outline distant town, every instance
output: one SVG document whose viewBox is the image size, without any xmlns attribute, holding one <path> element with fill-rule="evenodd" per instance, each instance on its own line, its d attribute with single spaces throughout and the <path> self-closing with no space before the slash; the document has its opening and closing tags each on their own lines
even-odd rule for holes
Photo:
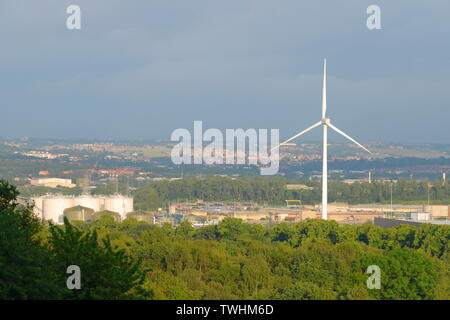
<svg viewBox="0 0 450 320">
<path fill-rule="evenodd" d="M 278 176 L 265 178 L 258 177 L 258 167 L 248 165 L 174 165 L 170 160 L 170 153 L 173 143 L 157 142 L 112 142 L 33 139 L 29 138 L 11 139 L 0 139 L 2 164 L 0 168 L 0 175 L 19 187 L 21 201 L 33 203 L 35 213 L 45 220 L 62 223 L 64 215 L 71 220 L 92 221 L 105 214 L 112 215 L 117 222 L 129 218 L 154 224 L 165 224 L 178 225 L 183 221 L 188 221 L 195 227 L 218 223 L 226 217 L 238 218 L 250 223 L 268 224 L 282 222 L 294 222 L 320 218 L 320 200 L 315 193 L 320 193 L 320 144 L 311 142 L 291 145 L 280 152 L 281 164 Z M 374 155 L 362 154 L 350 144 L 329 144 L 333 155 L 329 163 L 329 175 L 332 182 L 331 189 L 343 189 L 330 194 L 329 219 L 346 224 L 360 224 L 368 222 L 382 224 L 389 219 L 413 223 L 424 221 L 435 223 L 447 223 L 450 214 L 446 175 L 450 168 L 450 145 L 387 145 L 380 143 L 368 144 Z M 216 189 L 218 195 L 173 191 L 164 196 L 161 188 L 177 188 L 176 185 L 189 185 L 193 180 Z M 374 188 L 382 188 L 382 197 L 346 198 L 344 185 L 365 188 L 374 194 Z M 264 184 L 274 182 L 281 189 L 277 198 L 264 197 Z M 243 190 L 223 196 L 223 179 Z M 253 195 L 238 184 L 245 183 L 258 184 Z M 416 188 L 415 195 L 407 199 L 399 188 Z"/>
</svg>

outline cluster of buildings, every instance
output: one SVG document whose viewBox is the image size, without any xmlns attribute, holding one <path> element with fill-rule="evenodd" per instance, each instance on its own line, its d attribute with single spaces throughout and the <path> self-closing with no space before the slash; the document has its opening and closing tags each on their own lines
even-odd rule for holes
<svg viewBox="0 0 450 320">
<path fill-rule="evenodd" d="M 411 212 L 393 212 L 388 214 L 383 217 L 378 217 L 374 219 L 374 224 L 384 228 L 388 228 L 397 226 L 401 224 L 406 224 L 415 226 L 419 226 L 424 223 L 428 223 L 438 225 L 450 225 L 450 206 L 444 205 L 426 205 L 424 206 L 418 206 L 418 210 Z"/>
<path fill-rule="evenodd" d="M 30 200 L 34 203 L 34 213 L 43 220 L 48 220 L 61 225 L 65 216 L 70 220 L 90 221 L 95 220 L 101 215 L 106 214 L 113 216 L 115 220 L 120 221 L 127 218 L 127 213 L 133 213 L 133 198 L 121 195 L 101 196 L 86 195 L 76 196 L 46 195 L 45 196 L 35 197 Z"/>
<path fill-rule="evenodd" d="M 19 153 L 22 155 L 29 157 L 39 158 L 51 160 L 59 158 L 68 156 L 68 154 L 50 153 L 48 151 L 32 150 L 31 151 Z"/>
<path fill-rule="evenodd" d="M 72 188 L 76 187 L 76 184 L 72 183 L 72 179 L 58 178 L 39 178 L 35 179 L 30 179 L 29 184 L 35 186 L 41 186 L 54 188 L 59 187 L 63 187 Z"/>
<path fill-rule="evenodd" d="M 177 217 L 183 220 L 191 222 L 193 226 L 198 226 L 211 224 L 215 224 L 227 217 L 238 218 L 250 223 L 259 223 L 264 224 L 282 222 L 298 222 L 310 219 L 321 219 L 321 209 L 320 205 L 289 205 L 285 207 L 261 207 L 251 203 L 235 203 L 231 204 L 213 203 L 206 203 L 198 201 L 173 204 L 169 206 L 168 216 Z M 360 224 L 369 222 L 373 223 L 379 218 L 385 218 L 394 219 L 398 221 L 408 221 L 440 223 L 441 225 L 445 221 L 450 221 L 450 206 L 431 205 L 427 206 L 415 205 L 349 205 L 345 203 L 333 203 L 328 205 L 329 210 L 328 219 L 333 220 L 343 224 Z"/>
<path fill-rule="evenodd" d="M 176 225 L 183 221 L 188 221 L 195 227 L 216 224 L 228 217 L 241 219 L 248 223 L 256 223 L 263 224 L 285 222 L 298 222 L 310 219 L 321 219 L 321 205 L 302 205 L 294 201 L 287 201 L 287 206 L 261 206 L 257 204 L 240 202 L 232 203 L 209 203 L 201 201 L 177 203 L 169 205 L 168 210 L 160 210 L 156 212 L 134 211 L 133 198 L 118 194 L 106 196 L 85 195 L 78 196 L 47 195 L 32 198 L 35 214 L 39 217 L 57 224 L 63 223 L 64 216 L 69 219 L 89 222 L 98 219 L 101 215 L 108 214 L 118 221 L 130 218 L 156 224 L 168 223 Z M 351 205 L 344 203 L 330 203 L 328 207 L 328 219 L 343 224 L 360 224 L 370 222 L 384 227 L 403 223 L 414 224 L 426 223 L 449 224 L 450 220 L 450 206 L 444 205 L 380 205 L 376 204 L 358 205 Z"/>
</svg>

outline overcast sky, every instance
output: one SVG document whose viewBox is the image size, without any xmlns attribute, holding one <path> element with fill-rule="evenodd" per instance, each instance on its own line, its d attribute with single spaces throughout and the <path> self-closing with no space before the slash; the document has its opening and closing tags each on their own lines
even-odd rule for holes
<svg viewBox="0 0 450 320">
<path fill-rule="evenodd" d="M 281 138 L 287 138 L 320 119 L 322 68 L 323 58 L 327 58 L 329 71 L 328 110 L 334 124 L 362 142 L 450 143 L 450 2 L 446 0 L 419 1 L 355 0 L 302 1 L 298 0 L 153 0 L 146 1 L 90 0 L 0 0 L 0 69 L 1 117 L 0 136 L 22 136 L 64 138 L 137 139 L 168 139 L 175 128 L 192 128 L 194 120 L 203 120 L 205 128 L 279 128 Z M 67 30 L 66 25 L 66 7 L 71 4 L 80 5 L 82 12 L 81 30 Z M 380 5 L 382 30 L 369 30 L 366 25 L 367 7 L 372 4 Z M 305 139 L 319 139 L 319 133 L 307 135 Z"/>
</svg>

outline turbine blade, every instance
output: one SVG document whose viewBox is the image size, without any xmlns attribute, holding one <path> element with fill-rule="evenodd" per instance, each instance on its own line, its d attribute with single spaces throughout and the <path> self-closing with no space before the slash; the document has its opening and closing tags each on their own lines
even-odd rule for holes
<svg viewBox="0 0 450 320">
<path fill-rule="evenodd" d="M 286 144 L 292 140 L 308 132 L 313 129 L 322 124 L 322 121 L 320 121 L 315 124 L 302 131 L 290 138 L 284 141 L 278 145 L 272 148 L 271 151 L 272 151 L 280 147 L 281 146 Z"/>
<path fill-rule="evenodd" d="M 322 106 L 322 119 L 325 118 L 326 114 L 327 104 L 327 92 L 326 84 L 327 80 L 326 73 L 327 66 L 326 63 L 326 58 L 324 61 L 324 66 L 323 83 L 323 87 Z"/>
<path fill-rule="evenodd" d="M 373 153 L 370 151 L 355 140 L 339 129 L 330 123 L 326 124 L 335 131 L 348 139 L 363 149 L 371 154 Z"/>
</svg>

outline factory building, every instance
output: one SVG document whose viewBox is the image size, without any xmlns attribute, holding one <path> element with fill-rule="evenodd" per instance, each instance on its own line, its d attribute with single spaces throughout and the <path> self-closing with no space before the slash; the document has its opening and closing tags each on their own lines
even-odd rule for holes
<svg viewBox="0 0 450 320">
<path fill-rule="evenodd" d="M 64 211 L 66 209 L 81 206 L 85 208 L 91 209 L 96 212 L 109 211 L 119 213 L 121 221 L 126 218 L 126 213 L 133 211 L 133 198 L 120 195 L 104 196 L 93 196 L 89 195 L 75 196 L 45 195 L 47 196 L 36 197 L 31 199 L 34 203 L 34 213 L 44 220 L 50 220 L 58 224 L 63 223 Z"/>
<path fill-rule="evenodd" d="M 429 213 L 432 219 L 450 219 L 450 206 L 444 205 L 425 205 L 423 209 L 423 211 Z"/>
<path fill-rule="evenodd" d="M 57 178 L 40 178 L 38 179 L 31 179 L 30 182 L 31 185 L 48 187 L 55 188 L 59 187 L 59 186 L 63 187 L 72 188 L 76 187 L 76 184 L 73 184 L 71 179 Z"/>
<path fill-rule="evenodd" d="M 131 212 L 127 213 L 127 218 L 131 219 L 135 219 L 138 221 L 142 222 L 146 222 L 150 224 L 152 224 L 155 222 L 154 213 L 141 211 L 137 211 L 135 212 Z"/>
<path fill-rule="evenodd" d="M 375 218 L 374 224 L 383 228 L 390 228 L 405 224 L 414 226 L 419 227 L 423 224 L 444 225 L 449 225 L 450 227 L 450 220 L 402 220 L 386 218 L 377 218 L 379 217 Z"/>
</svg>

